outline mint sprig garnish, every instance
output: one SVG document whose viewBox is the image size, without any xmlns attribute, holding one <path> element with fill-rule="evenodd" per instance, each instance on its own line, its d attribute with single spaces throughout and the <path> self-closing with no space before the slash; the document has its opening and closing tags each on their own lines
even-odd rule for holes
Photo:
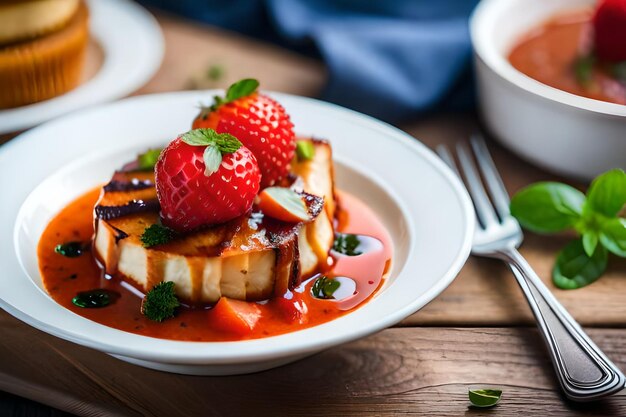
<svg viewBox="0 0 626 417">
<path fill-rule="evenodd" d="M 222 162 L 223 155 L 236 152 L 242 145 L 240 141 L 232 135 L 225 133 L 218 133 L 214 130 L 209 128 L 202 128 L 192 130 L 181 135 L 181 140 L 187 144 L 193 146 L 206 146 L 203 156 L 203 160 L 205 165 L 204 175 L 209 176 L 218 170 Z"/>
<path fill-rule="evenodd" d="M 145 296 L 142 302 L 141 311 L 148 319 L 159 322 L 175 316 L 176 310 L 180 304 L 175 294 L 175 283 L 170 281 L 166 282 L 161 282 L 153 287 Z"/>
<path fill-rule="evenodd" d="M 298 140 L 296 143 L 296 153 L 297 157 L 300 162 L 313 159 L 315 155 L 315 148 L 313 144 L 310 140 Z"/>
<path fill-rule="evenodd" d="M 150 247 L 167 243 L 172 240 L 175 236 L 175 232 L 172 230 L 162 225 L 158 224 L 153 224 L 145 229 L 140 238 L 142 242 L 143 247 L 149 248 Z"/>
<path fill-rule="evenodd" d="M 153 170 L 160 155 L 162 148 L 158 148 L 156 149 L 150 149 L 143 153 L 138 155 L 137 158 L 138 169 L 144 171 L 149 171 Z"/>
<path fill-rule="evenodd" d="M 553 182 L 545 182 L 533 184 L 521 190 L 511 200 L 511 212 L 524 228 L 539 233 L 555 233 L 567 230 L 574 230 L 581 237 L 566 246 L 558 255 L 552 275 L 553 281 L 556 286 L 563 289 L 573 289 L 583 287 L 597 280 L 604 272 L 607 266 L 609 252 L 621 257 L 626 257 L 626 219 L 620 216 L 626 202 L 626 173 L 620 169 L 614 169 L 599 176 L 593 181 L 586 195 L 569 185 Z"/>
</svg>

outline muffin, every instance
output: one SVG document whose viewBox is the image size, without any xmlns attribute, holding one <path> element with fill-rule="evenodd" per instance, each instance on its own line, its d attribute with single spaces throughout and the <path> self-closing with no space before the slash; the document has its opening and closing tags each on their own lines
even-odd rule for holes
<svg viewBox="0 0 626 417">
<path fill-rule="evenodd" d="M 88 11 L 82 0 L 0 0 L 0 109 L 13 108 L 45 100 L 62 94 L 76 87 L 80 80 L 81 72 L 88 40 Z"/>
</svg>

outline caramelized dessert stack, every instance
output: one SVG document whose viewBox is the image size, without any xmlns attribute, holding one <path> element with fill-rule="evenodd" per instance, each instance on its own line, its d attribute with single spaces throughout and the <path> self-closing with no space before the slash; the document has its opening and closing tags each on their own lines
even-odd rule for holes
<svg viewBox="0 0 626 417">
<path fill-rule="evenodd" d="M 261 300 L 281 295 L 326 264 L 334 238 L 333 224 L 335 209 L 332 155 L 330 143 L 312 139 L 313 156 L 303 160 L 295 156 L 291 164 L 289 179 L 292 189 L 306 192 L 305 202 L 312 221 L 292 223 L 274 219 L 263 214 L 255 203 L 249 212 L 225 223 L 210 226 L 177 236 L 169 242 L 151 247 L 143 247 L 141 237 L 147 227 L 159 223 L 159 204 L 155 187 L 154 173 L 129 170 L 116 172 L 110 182 L 103 187 L 101 196 L 95 208 L 96 225 L 94 243 L 95 252 L 109 275 L 118 274 L 146 292 L 162 281 L 174 281 L 177 296 L 188 302 L 213 303 L 224 297 L 242 300 Z"/>
</svg>

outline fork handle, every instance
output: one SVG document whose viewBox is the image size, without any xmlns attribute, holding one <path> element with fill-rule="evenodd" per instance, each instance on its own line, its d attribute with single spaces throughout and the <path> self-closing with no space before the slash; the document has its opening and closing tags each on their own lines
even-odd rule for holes
<svg viewBox="0 0 626 417">
<path fill-rule="evenodd" d="M 558 301 L 533 270 L 528 263 L 514 247 L 500 252 L 501 257 L 508 263 L 525 295 L 536 319 L 540 331 L 547 346 L 560 383 L 567 397 L 575 401 L 589 401 L 610 395 L 623 389 L 626 382 L 624 375 L 602 352 L 592 341 L 573 318 Z"/>
</svg>

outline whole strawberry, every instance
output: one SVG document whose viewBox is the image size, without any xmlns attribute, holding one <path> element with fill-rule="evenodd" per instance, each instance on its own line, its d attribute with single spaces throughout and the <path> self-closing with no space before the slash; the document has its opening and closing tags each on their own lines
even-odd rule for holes
<svg viewBox="0 0 626 417">
<path fill-rule="evenodd" d="M 595 42 L 595 54 L 603 61 L 613 62 L 626 61 L 626 0 L 605 0 L 600 2 L 596 9 L 593 19 L 593 23 Z"/>
<path fill-rule="evenodd" d="M 216 96 L 214 105 L 203 109 L 193 122 L 192 128 L 211 128 L 220 133 L 228 133 L 238 138 L 256 156 L 262 176 L 261 183 L 261 189 L 275 184 L 285 177 L 289 171 L 289 165 L 294 155 L 296 143 L 292 122 L 282 106 L 274 100 L 267 96 L 257 92 L 259 81 L 252 79 L 244 79 L 230 86 L 225 97 Z"/>
<path fill-rule="evenodd" d="M 187 232 L 204 226 L 226 222 L 245 213 L 251 208 L 254 197 L 258 194 L 261 175 L 255 156 L 233 136 L 228 134 L 219 134 L 211 129 L 197 129 L 188 132 L 173 140 L 162 152 L 155 166 L 155 177 L 157 194 L 161 207 L 161 217 L 163 224 L 179 232 Z"/>
</svg>

